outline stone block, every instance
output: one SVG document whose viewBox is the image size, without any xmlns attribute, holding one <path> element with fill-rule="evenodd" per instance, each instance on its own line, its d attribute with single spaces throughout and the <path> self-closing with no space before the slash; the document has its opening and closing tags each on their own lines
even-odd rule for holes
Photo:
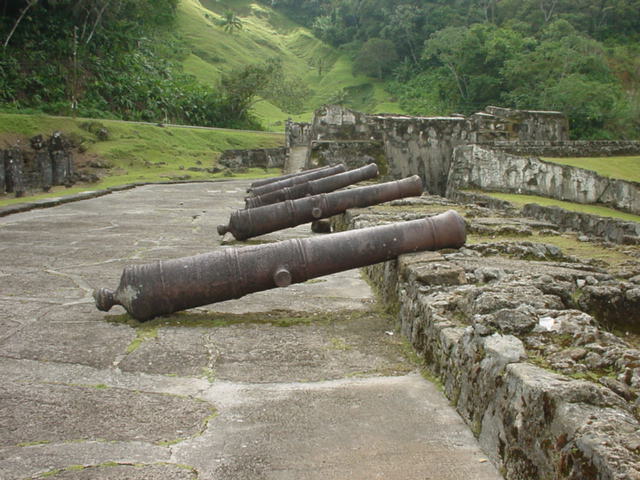
<svg viewBox="0 0 640 480">
<path fill-rule="evenodd" d="M 22 196 L 25 192 L 24 181 L 24 166 L 22 153 L 20 149 L 16 148 L 13 148 L 5 151 L 4 165 L 5 169 L 5 188 L 7 193 L 14 193 L 18 197 Z"/>
<path fill-rule="evenodd" d="M 424 252 L 419 252 L 401 255 L 398 259 L 398 263 L 399 273 L 403 276 L 405 276 L 408 270 L 416 265 L 433 262 L 440 262 L 444 261 L 444 257 L 439 252 L 433 252 L 428 251 Z"/>
<path fill-rule="evenodd" d="M 5 182 L 5 152 L 4 150 L 0 150 L 0 194 L 6 193 L 5 192 L 6 187 Z"/>
<path fill-rule="evenodd" d="M 409 271 L 411 276 L 418 282 L 428 285 L 438 285 L 443 286 L 460 285 L 466 283 L 466 276 L 464 271 L 461 267 L 447 263 L 431 262 L 433 263 L 414 265 Z"/>
<path fill-rule="evenodd" d="M 71 156 L 65 151 L 60 150 L 58 151 L 54 151 L 50 154 L 52 166 L 52 185 L 63 185 L 68 181 L 73 171 Z"/>
<path fill-rule="evenodd" d="M 440 331 L 440 339 L 444 352 L 450 352 L 454 346 L 458 344 L 463 336 L 465 332 L 465 328 L 457 327 L 453 327 L 451 328 L 445 328 Z"/>
<path fill-rule="evenodd" d="M 510 363 L 520 362 L 526 358 L 524 346 L 522 341 L 513 335 L 502 335 L 497 332 L 492 335 L 484 338 L 484 348 L 486 356 L 485 361 L 489 359 L 493 362 L 504 366 Z"/>
<path fill-rule="evenodd" d="M 48 190 L 53 184 L 53 165 L 50 157 L 47 151 L 38 151 L 36 154 L 36 161 L 37 169 L 40 171 L 41 185 L 44 190 Z"/>
</svg>

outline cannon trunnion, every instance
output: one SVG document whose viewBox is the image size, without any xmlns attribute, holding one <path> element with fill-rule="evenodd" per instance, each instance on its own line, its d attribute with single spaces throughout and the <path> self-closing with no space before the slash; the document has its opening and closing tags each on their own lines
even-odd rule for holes
<svg viewBox="0 0 640 480">
<path fill-rule="evenodd" d="M 238 298 L 250 293 L 302 282 L 314 278 L 385 261 L 410 252 L 460 247 L 464 244 L 466 237 L 464 220 L 453 210 L 441 214 L 421 219 L 320 236 L 290 240 L 269 244 L 236 248 L 223 248 L 214 252 L 176 259 L 125 267 L 116 292 L 103 288 L 93 292 L 97 308 L 106 312 L 114 305 L 122 305 L 132 317 L 142 321 L 161 315 L 226 300 Z"/>
</svg>

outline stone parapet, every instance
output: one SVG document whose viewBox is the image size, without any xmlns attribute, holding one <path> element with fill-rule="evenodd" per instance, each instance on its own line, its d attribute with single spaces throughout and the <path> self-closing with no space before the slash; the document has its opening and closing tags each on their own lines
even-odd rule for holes
<svg viewBox="0 0 640 480">
<path fill-rule="evenodd" d="M 599 268 L 563 254 L 557 247 L 530 242 L 504 244 L 477 244 L 455 251 L 417 253 L 365 268 L 365 272 L 385 303 L 397 313 L 399 329 L 440 382 L 445 393 L 477 436 L 484 450 L 507 480 L 529 480 L 534 478 L 630 480 L 640 478 L 640 403 L 636 400 L 640 385 L 640 352 L 601 326 L 596 319 L 582 310 L 579 292 L 620 287 L 620 281 Z M 400 207 L 397 215 L 378 216 L 372 211 L 352 211 L 333 221 L 336 228 L 361 228 L 381 220 L 388 222 L 405 217 Z M 627 282 L 623 294 L 632 310 L 640 307 L 639 279 L 637 283 Z M 526 260 L 534 255 L 539 261 Z"/>
<path fill-rule="evenodd" d="M 579 235 L 602 240 L 618 244 L 640 245 L 640 223 L 610 217 L 606 217 L 567 210 L 556 206 L 543 206 L 533 203 L 524 205 L 518 214 L 544 222 L 548 222 L 554 229 L 564 232 L 573 232 Z M 498 199 L 488 195 L 474 192 L 454 191 L 449 198 L 459 203 L 474 204 L 487 208 L 498 210 L 513 211 L 518 209 L 508 201 Z"/>
<path fill-rule="evenodd" d="M 597 237 L 615 243 L 640 245 L 640 223 L 578 212 L 574 212 L 554 206 L 542 206 L 535 204 L 526 204 L 522 210 L 522 215 L 554 223 L 560 231 L 568 231 L 577 232 L 592 237 Z"/>
<path fill-rule="evenodd" d="M 245 168 L 283 168 L 287 157 L 287 149 L 283 147 L 281 148 L 243 150 L 227 150 L 222 153 L 218 161 L 219 164 L 232 169 Z"/>
<path fill-rule="evenodd" d="M 543 111 L 521 110 L 512 109 L 494 106 L 488 106 L 484 109 L 487 113 L 497 118 L 497 123 L 501 123 L 502 129 L 509 132 L 509 137 L 518 141 L 534 141 L 538 140 L 553 141 L 565 141 L 569 139 L 569 125 L 568 118 L 562 112 L 552 111 Z M 482 141 L 482 137 L 478 137 L 478 141 Z"/>
<path fill-rule="evenodd" d="M 629 156 L 640 155 L 640 141 L 625 141 L 621 140 L 601 141 L 578 140 L 576 141 L 561 141 L 540 140 L 536 141 L 497 141 L 482 143 L 480 145 L 485 148 L 502 151 L 515 155 L 526 156 L 549 157 L 594 157 L 617 156 Z"/>
<path fill-rule="evenodd" d="M 321 166 L 342 163 L 350 169 L 358 168 L 371 163 L 377 163 L 381 177 L 388 174 L 388 167 L 382 143 L 377 141 L 372 141 L 364 140 L 362 141 L 332 141 L 328 142 L 320 141 L 315 141 L 311 143 L 310 161 L 312 166 Z"/>
<path fill-rule="evenodd" d="M 543 196 L 566 201 L 588 204 L 598 203 L 640 215 L 640 183 L 602 177 L 593 171 L 544 161 L 534 157 L 522 157 L 476 145 L 464 145 L 454 151 L 452 164 L 447 183 L 447 196 L 452 195 L 455 190 L 471 189 Z"/>
<path fill-rule="evenodd" d="M 71 150 L 66 140 L 62 134 L 56 132 L 47 140 L 39 135 L 31 139 L 29 146 L 17 145 L 0 151 L 0 194 L 11 193 L 18 197 L 22 196 L 28 191 L 41 189 L 46 191 L 53 185 L 67 185 L 73 183 L 74 167 Z"/>
<path fill-rule="evenodd" d="M 369 115 L 359 112 L 337 105 L 326 105 L 315 111 L 311 125 L 311 129 L 309 133 L 309 141 L 346 140 L 369 140 L 381 138 L 381 133 L 377 128 L 377 126 L 370 121 Z"/>
<path fill-rule="evenodd" d="M 486 110 L 467 117 L 459 115 L 432 117 L 420 117 L 400 115 L 363 114 L 338 105 L 326 105 L 315 112 L 311 125 L 289 122 L 287 126 L 286 143 L 288 147 L 300 146 L 306 142 L 310 146 L 332 142 L 344 144 L 348 142 L 372 142 L 382 144 L 390 177 L 401 178 L 416 174 L 422 178 L 428 193 L 444 195 L 454 149 L 459 146 L 482 142 L 505 141 L 535 141 L 540 140 L 563 141 L 568 139 L 568 125 L 566 116 L 559 112 L 546 112 L 515 110 L 488 106 Z M 368 148 L 363 143 L 360 148 Z"/>
<path fill-rule="evenodd" d="M 467 192 L 459 190 L 453 190 L 448 198 L 459 203 L 472 203 L 486 208 L 506 210 L 515 208 L 510 202 L 479 193 L 471 192 Z"/>
<path fill-rule="evenodd" d="M 389 166 L 389 174 L 394 178 L 402 178 L 416 174 L 422 178 L 427 192 L 441 195 L 445 193 L 447 177 L 450 167 L 454 149 L 459 145 L 467 143 L 469 136 L 469 122 L 464 118 L 450 117 L 376 117 L 372 119 L 383 133 L 384 150 Z"/>
<path fill-rule="evenodd" d="M 311 124 L 304 122 L 294 122 L 288 119 L 285 126 L 285 147 L 290 148 L 298 146 L 307 146 L 311 140 Z"/>
</svg>

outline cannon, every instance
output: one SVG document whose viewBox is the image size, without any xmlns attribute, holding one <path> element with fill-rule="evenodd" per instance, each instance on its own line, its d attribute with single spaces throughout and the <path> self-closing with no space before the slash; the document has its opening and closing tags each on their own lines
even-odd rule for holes
<svg viewBox="0 0 640 480">
<path fill-rule="evenodd" d="M 374 163 L 352 170 L 322 178 L 301 183 L 257 196 L 245 198 L 245 208 L 250 209 L 281 202 L 288 200 L 293 200 L 307 196 L 331 192 L 359 182 L 377 177 L 378 173 L 378 169 L 377 164 Z"/>
<path fill-rule="evenodd" d="M 339 164 L 329 167 L 311 171 L 307 171 L 295 176 L 269 183 L 265 185 L 259 186 L 251 189 L 251 194 L 254 196 L 262 195 L 266 193 L 282 189 L 286 187 L 290 187 L 294 185 L 344 172 L 347 170 L 344 164 Z"/>
<path fill-rule="evenodd" d="M 217 230 L 221 236 L 230 231 L 238 241 L 314 221 L 341 213 L 350 208 L 361 208 L 401 198 L 421 195 L 423 190 L 422 181 L 417 175 L 402 180 L 307 197 L 298 199 L 246 210 L 238 210 L 232 213 L 228 225 L 218 225 Z"/>
<path fill-rule="evenodd" d="M 319 171 L 326 169 L 332 168 L 334 165 L 325 166 L 293 173 L 291 173 L 279 176 L 256 180 L 250 184 L 249 188 L 247 188 L 247 193 L 251 192 L 254 188 L 278 181 L 287 179 L 309 173 Z"/>
<path fill-rule="evenodd" d="M 183 258 L 125 267 L 116 292 L 103 288 L 94 291 L 96 306 L 100 311 L 108 311 L 113 305 L 122 305 L 133 318 L 144 321 L 157 316 L 231 299 L 236 299 L 251 293 L 302 282 L 315 278 L 392 259 L 402 254 L 418 251 L 462 247 L 466 238 L 464 221 L 454 210 L 442 214 L 415 220 L 336 233 L 329 235 L 287 240 L 275 243 L 235 248 L 229 247 L 212 252 Z"/>
</svg>

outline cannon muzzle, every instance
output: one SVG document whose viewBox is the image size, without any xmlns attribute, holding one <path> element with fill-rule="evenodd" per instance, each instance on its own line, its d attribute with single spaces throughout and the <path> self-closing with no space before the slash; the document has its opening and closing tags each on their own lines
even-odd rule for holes
<svg viewBox="0 0 640 480">
<path fill-rule="evenodd" d="M 245 198 L 245 208 L 250 209 L 305 197 L 334 191 L 359 182 L 377 177 L 378 173 L 378 168 L 375 162 L 362 167 L 341 173 L 336 174 L 326 177 L 301 183 L 263 194 L 258 196 Z"/>
<path fill-rule="evenodd" d="M 157 316 L 226 300 L 239 298 L 250 293 L 302 282 L 314 278 L 392 259 L 401 254 L 418 251 L 462 247 L 466 238 L 464 220 L 453 210 L 441 214 L 421 219 L 307 238 L 288 240 L 275 243 L 237 248 L 224 248 L 210 253 L 141 265 L 129 266 L 124 269 L 116 292 L 103 288 L 93 292 L 97 308 L 106 312 L 114 305 L 122 305 L 130 315 L 143 322 Z"/>
<path fill-rule="evenodd" d="M 361 208 L 401 198 L 421 195 L 423 191 L 422 181 L 417 175 L 402 180 L 301 198 L 245 210 L 238 210 L 232 213 L 228 225 L 218 225 L 218 233 L 222 235 L 230 231 L 238 241 L 329 217 L 341 213 L 350 208 Z M 319 182 L 333 178 L 328 177 L 317 181 Z M 333 177 L 338 177 L 346 174 L 340 174 Z M 378 169 L 373 163 L 371 167 Z"/>
<path fill-rule="evenodd" d="M 344 164 L 331 165 L 333 166 L 303 172 L 297 175 L 260 186 L 251 189 L 251 195 L 258 196 L 270 192 L 313 180 L 326 177 L 340 173 L 345 172 L 346 168 Z"/>
</svg>

